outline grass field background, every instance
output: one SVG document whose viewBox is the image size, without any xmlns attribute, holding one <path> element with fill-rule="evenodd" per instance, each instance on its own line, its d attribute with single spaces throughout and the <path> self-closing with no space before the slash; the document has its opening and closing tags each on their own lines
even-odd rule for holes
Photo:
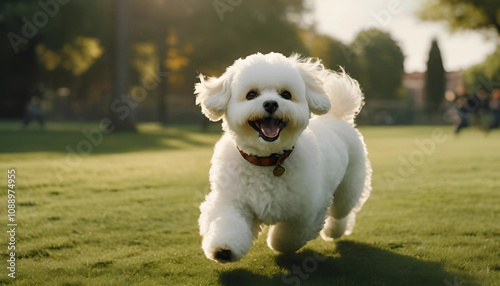
<svg viewBox="0 0 500 286">
<path fill-rule="evenodd" d="M 500 131 L 492 132 L 487 136 L 478 130 L 468 129 L 458 136 L 453 135 L 450 127 L 362 127 L 374 169 L 372 195 L 359 215 L 354 233 L 333 243 L 317 239 L 310 242 L 297 254 L 289 256 L 277 255 L 265 245 L 266 230 L 255 242 L 248 255 L 238 262 L 224 265 L 206 259 L 200 247 L 201 241 L 198 230 L 199 205 L 209 191 L 208 172 L 214 144 L 220 136 L 219 128 L 211 125 L 212 132 L 202 133 L 195 127 L 176 127 L 162 128 L 154 124 L 141 124 L 137 134 L 104 134 L 100 144 L 92 145 L 88 155 L 77 156 L 67 149 L 76 151 L 87 140 L 81 130 L 97 130 L 98 123 L 76 124 L 48 123 L 44 131 L 34 125 L 22 131 L 18 123 L 0 122 L 0 172 L 4 173 L 3 190 L 7 187 L 7 169 L 16 168 L 17 214 L 16 252 L 17 258 L 16 280 L 7 276 L 7 192 L 1 192 L 5 203 L 0 203 L 0 225 L 4 229 L 0 237 L 0 284 L 23 285 L 456 285 L 500 285 Z"/>
</svg>

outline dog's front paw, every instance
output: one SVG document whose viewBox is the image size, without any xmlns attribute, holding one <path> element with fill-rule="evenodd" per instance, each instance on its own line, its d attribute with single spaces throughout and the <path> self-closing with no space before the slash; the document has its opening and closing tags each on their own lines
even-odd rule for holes
<svg viewBox="0 0 500 286">
<path fill-rule="evenodd" d="M 235 261 L 234 256 L 231 250 L 229 249 L 221 248 L 219 248 L 215 250 L 214 255 L 214 259 L 219 262 L 222 263 L 226 263 Z"/>
</svg>

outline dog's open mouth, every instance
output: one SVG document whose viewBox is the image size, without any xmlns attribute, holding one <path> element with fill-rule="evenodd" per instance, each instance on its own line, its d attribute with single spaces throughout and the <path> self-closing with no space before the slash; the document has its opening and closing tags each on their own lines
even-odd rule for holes
<svg viewBox="0 0 500 286">
<path fill-rule="evenodd" d="M 268 117 L 253 121 L 248 121 L 249 125 L 257 131 L 259 132 L 259 136 L 265 140 L 265 141 L 272 142 L 278 139 L 281 132 L 286 126 L 288 122 L 286 122 L 281 119 L 276 118 L 272 117 Z"/>
</svg>

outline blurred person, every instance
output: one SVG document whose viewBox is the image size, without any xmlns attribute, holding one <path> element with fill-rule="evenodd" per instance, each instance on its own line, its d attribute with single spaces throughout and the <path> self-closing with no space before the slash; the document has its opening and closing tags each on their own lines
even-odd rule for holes
<svg viewBox="0 0 500 286">
<path fill-rule="evenodd" d="M 500 126 L 500 89 L 494 89 L 491 94 L 489 104 L 489 108 L 491 116 L 491 122 L 488 131 L 495 128 L 499 128 Z"/>
<path fill-rule="evenodd" d="M 455 106 L 459 118 L 458 119 L 455 126 L 455 134 L 458 134 L 462 128 L 469 126 L 469 113 L 472 109 L 468 106 L 472 100 L 469 94 L 468 96 L 466 87 L 463 84 L 458 87 L 457 93 L 455 99 Z"/>
<path fill-rule="evenodd" d="M 477 101 L 477 110 L 474 114 L 478 125 L 481 129 L 488 129 L 489 121 L 489 96 L 487 90 L 483 88 L 482 88 L 476 92 L 475 98 Z"/>
<path fill-rule="evenodd" d="M 42 99 L 42 94 L 41 89 L 42 88 L 38 87 L 32 91 L 30 96 L 30 100 L 26 108 L 26 114 L 23 120 L 23 128 L 27 126 L 32 120 L 36 119 L 38 122 L 41 128 L 43 129 L 44 125 L 44 121 L 42 115 L 41 107 Z"/>
<path fill-rule="evenodd" d="M 445 122 L 451 123 L 454 125 L 458 125 L 460 120 L 455 103 L 455 101 L 457 97 L 454 91 L 448 90 L 445 93 L 445 98 L 447 102 L 446 106 L 448 107 L 443 115 L 443 118 Z"/>
</svg>

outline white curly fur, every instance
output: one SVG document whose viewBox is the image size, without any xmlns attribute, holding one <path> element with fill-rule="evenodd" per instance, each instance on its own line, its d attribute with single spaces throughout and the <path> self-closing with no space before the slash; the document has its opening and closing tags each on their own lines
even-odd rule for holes
<svg viewBox="0 0 500 286">
<path fill-rule="evenodd" d="M 297 55 L 286 57 L 278 53 L 262 54 L 258 53 L 238 60 L 219 78 L 200 76 L 200 83 L 195 85 L 196 102 L 211 121 L 223 120 L 224 134 L 215 147 L 210 173 L 211 191 L 200 207 L 201 215 L 199 219 L 200 233 L 203 237 L 202 247 L 207 257 L 220 262 L 237 261 L 249 251 L 253 240 L 259 233 L 261 224 L 271 225 L 267 240 L 269 247 L 279 252 L 295 252 L 320 233 L 323 239 L 330 240 L 352 233 L 356 215 L 371 193 L 371 169 L 362 135 L 355 127 L 354 120 L 363 105 L 363 96 L 358 83 L 343 71 L 339 73 L 327 70 L 318 59 L 302 59 Z M 288 122 L 276 141 L 269 142 L 260 137 L 258 132 L 249 125 L 248 121 L 269 116 L 262 103 L 269 100 L 275 100 L 279 106 L 273 115 Z M 273 167 L 255 166 L 245 160 L 240 154 L 237 147 L 246 153 L 257 156 L 267 156 L 294 148 L 292 153 L 283 163 L 286 173 L 278 177 L 273 175 Z M 258 91 L 259 96 L 251 100 L 246 99 L 246 94 L 251 90 Z M 288 100 L 279 95 L 284 89 L 292 93 L 292 99 Z"/>
</svg>

